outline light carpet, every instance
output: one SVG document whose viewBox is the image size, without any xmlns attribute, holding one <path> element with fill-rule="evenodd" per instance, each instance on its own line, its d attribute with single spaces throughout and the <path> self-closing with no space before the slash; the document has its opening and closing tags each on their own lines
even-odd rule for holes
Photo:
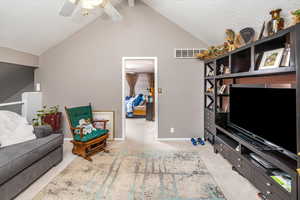
<svg viewBox="0 0 300 200">
<path fill-rule="evenodd" d="M 94 162 L 90 162 L 78 157 L 40 192 L 35 196 L 34 200 L 69 200 L 73 199 L 80 200 L 225 200 L 224 195 L 207 169 L 198 152 L 167 152 L 155 151 L 139 152 L 119 150 L 108 153 L 99 153 L 92 157 Z"/>
</svg>

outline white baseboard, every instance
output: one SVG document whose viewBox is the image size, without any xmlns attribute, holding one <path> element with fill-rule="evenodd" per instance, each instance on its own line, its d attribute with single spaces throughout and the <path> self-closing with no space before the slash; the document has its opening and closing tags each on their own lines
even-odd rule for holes
<svg viewBox="0 0 300 200">
<path fill-rule="evenodd" d="M 190 138 L 158 138 L 155 140 L 160 141 L 190 141 Z"/>
<path fill-rule="evenodd" d="M 124 141 L 126 139 L 124 138 L 114 138 L 115 141 Z"/>
</svg>

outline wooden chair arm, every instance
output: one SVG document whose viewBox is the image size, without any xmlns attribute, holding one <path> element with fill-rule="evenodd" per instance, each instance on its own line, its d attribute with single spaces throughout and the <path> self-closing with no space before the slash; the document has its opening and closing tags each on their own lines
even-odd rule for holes
<svg viewBox="0 0 300 200">
<path fill-rule="evenodd" d="M 109 120 L 93 120 L 93 124 L 95 122 L 104 122 L 105 123 L 109 122 Z"/>
<path fill-rule="evenodd" d="M 72 127 L 69 128 L 72 130 L 73 137 L 75 135 L 74 131 L 76 130 L 80 130 L 80 138 L 84 137 L 83 136 L 83 128 L 79 128 L 78 126 L 78 128 Z"/>
<path fill-rule="evenodd" d="M 104 123 L 104 127 L 102 128 L 106 129 L 106 125 L 108 121 L 109 123 L 109 120 L 93 120 L 93 124 L 97 122 L 101 122 Z"/>
</svg>

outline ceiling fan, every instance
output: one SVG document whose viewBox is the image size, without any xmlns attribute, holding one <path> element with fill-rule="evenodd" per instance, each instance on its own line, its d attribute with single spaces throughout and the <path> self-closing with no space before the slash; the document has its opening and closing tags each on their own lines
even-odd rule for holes
<svg viewBox="0 0 300 200">
<path fill-rule="evenodd" d="M 114 21 L 118 21 L 122 19 L 122 16 L 109 0 L 65 0 L 64 4 L 62 8 L 59 13 L 62 16 L 67 17 L 72 16 L 72 15 L 77 7 L 78 6 L 80 6 L 81 12 L 82 15 L 85 16 L 89 15 L 90 12 L 95 9 L 100 9 L 102 8 L 105 13 Z"/>
</svg>

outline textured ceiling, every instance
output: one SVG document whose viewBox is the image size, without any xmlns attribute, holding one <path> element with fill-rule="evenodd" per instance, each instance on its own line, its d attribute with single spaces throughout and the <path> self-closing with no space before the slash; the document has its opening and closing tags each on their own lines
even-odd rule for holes
<svg viewBox="0 0 300 200">
<path fill-rule="evenodd" d="M 225 34 L 225 29 L 229 28 L 238 31 L 246 27 L 254 27 L 258 33 L 262 26 L 264 20 L 269 20 L 269 10 L 276 8 L 280 8 L 284 9 L 283 16 L 289 18 L 289 11 L 300 8 L 300 0 L 205 0 L 142 0 L 148 5 L 153 8 L 161 14 L 207 44 L 210 45 L 222 44 L 224 42 Z"/>
<path fill-rule="evenodd" d="M 289 17 L 288 12 L 292 9 L 300 8 L 300 0 L 250 0 L 252 1 L 223 0 L 142 0 L 147 4 L 172 21 L 208 45 L 222 44 L 224 40 L 224 30 L 228 28 L 239 30 L 248 26 L 256 28 L 259 32 L 263 21 L 269 19 L 269 11 L 274 8 L 284 8 L 284 17 Z M 48 49 L 64 40 L 97 18 L 101 13 L 101 11 L 84 18 L 78 18 L 79 14 L 72 19 L 59 16 L 58 13 L 64 1 L 65 0 L 2 0 L 0 8 L 0 46 L 14 49 L 37 55 L 41 54 Z"/>
</svg>

